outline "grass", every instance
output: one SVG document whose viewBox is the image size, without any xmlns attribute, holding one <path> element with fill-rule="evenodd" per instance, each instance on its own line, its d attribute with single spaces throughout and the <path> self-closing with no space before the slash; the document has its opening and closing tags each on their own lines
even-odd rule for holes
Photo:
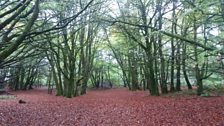
<svg viewBox="0 0 224 126">
<path fill-rule="evenodd" d="M 0 95 L 0 100 L 4 100 L 13 99 L 17 98 L 13 95 Z"/>
<path fill-rule="evenodd" d="M 194 96 L 192 95 L 196 96 L 197 95 L 197 91 L 194 89 L 190 90 L 184 90 L 175 92 L 171 92 L 167 94 L 163 95 L 165 96 L 172 97 L 185 96 Z"/>
</svg>

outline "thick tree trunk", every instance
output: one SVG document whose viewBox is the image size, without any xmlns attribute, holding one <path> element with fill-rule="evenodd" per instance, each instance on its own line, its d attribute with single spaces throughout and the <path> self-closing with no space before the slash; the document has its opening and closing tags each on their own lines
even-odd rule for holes
<svg viewBox="0 0 224 126">
<path fill-rule="evenodd" d="M 198 78 L 197 81 L 197 94 L 199 97 L 202 93 L 203 95 L 203 83 L 202 79 Z"/>
</svg>

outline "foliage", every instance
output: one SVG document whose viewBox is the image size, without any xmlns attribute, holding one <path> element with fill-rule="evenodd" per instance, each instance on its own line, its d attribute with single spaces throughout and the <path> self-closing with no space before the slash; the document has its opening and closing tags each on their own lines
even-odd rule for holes
<svg viewBox="0 0 224 126">
<path fill-rule="evenodd" d="M 91 0 L 86 1 L 74 0 L 68 0 L 64 1 L 56 0 L 49 0 L 45 1 L 37 0 L 30 2 L 30 0 L 14 1 L 4 0 L 0 2 L 0 41 L 0 85 L 8 85 L 15 90 L 20 89 L 27 89 L 44 82 L 49 88 L 56 87 L 57 91 L 57 95 L 62 95 L 68 97 L 78 96 L 86 93 L 87 84 L 98 87 L 101 81 L 106 80 L 128 88 L 134 91 L 139 89 L 148 90 L 150 94 L 156 96 L 170 92 L 180 91 L 182 82 L 181 80 L 185 80 L 189 89 L 192 89 L 189 77 L 196 80 L 198 95 L 203 94 L 205 80 L 211 80 L 210 76 L 215 75 L 223 77 L 224 62 L 223 41 L 223 24 L 224 15 L 223 1 L 217 0 L 211 1 L 193 0 L 138 0 L 134 1 L 128 0 L 123 1 Z"/>
</svg>

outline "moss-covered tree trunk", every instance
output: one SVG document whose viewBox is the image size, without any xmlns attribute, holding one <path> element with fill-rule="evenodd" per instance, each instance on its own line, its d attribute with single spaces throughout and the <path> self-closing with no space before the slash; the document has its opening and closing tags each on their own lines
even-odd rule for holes
<svg viewBox="0 0 224 126">
<path fill-rule="evenodd" d="M 0 63 L 2 62 L 15 51 L 18 49 L 18 48 L 22 43 L 25 39 L 27 34 L 29 33 L 34 23 L 38 17 L 39 12 L 39 8 L 40 0 L 36 0 L 35 3 L 33 13 L 30 19 L 29 19 L 27 24 L 25 24 L 25 27 L 21 34 L 17 34 L 17 33 L 13 35 L 19 36 L 9 45 L 11 46 L 6 46 L 8 47 L 3 50 L 0 50 Z M 9 16 L 11 17 L 5 20 L 5 21 L 0 24 L 0 29 L 3 29 L 5 27 L 11 22 L 16 19 L 19 14 L 21 17 L 20 13 L 22 13 L 30 3 L 30 1 L 27 1 L 21 8 L 16 11 L 17 12 L 12 15 L 14 16 Z M 5 43 L 4 40 L 3 43 Z"/>
</svg>

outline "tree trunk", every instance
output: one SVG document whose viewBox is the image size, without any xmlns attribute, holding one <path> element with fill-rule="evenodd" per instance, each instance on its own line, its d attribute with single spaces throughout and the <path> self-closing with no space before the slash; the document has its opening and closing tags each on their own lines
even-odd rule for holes
<svg viewBox="0 0 224 126">
<path fill-rule="evenodd" d="M 183 48 L 182 61 L 182 69 L 184 77 L 188 87 L 188 89 L 192 89 L 192 85 L 191 85 L 189 80 L 188 77 L 186 69 L 186 55 L 187 57 L 186 52 L 186 45 L 187 44 L 183 43 L 183 47 L 181 48 Z"/>
<path fill-rule="evenodd" d="M 203 84 L 202 80 L 203 76 L 201 73 L 203 71 L 200 71 L 199 64 L 198 53 L 198 49 L 196 45 L 194 46 L 194 50 L 195 64 L 196 64 L 195 67 L 195 73 L 197 88 L 197 95 L 201 95 L 203 92 Z M 196 23 L 197 23 L 196 14 L 196 10 L 195 10 L 193 22 L 193 31 L 194 41 L 197 41 L 197 31 L 198 27 Z M 193 1 L 194 3 L 196 2 L 194 1 Z"/>
<path fill-rule="evenodd" d="M 181 58 L 180 51 L 180 42 L 178 42 L 177 45 L 176 61 L 176 67 L 177 71 L 176 76 L 176 91 L 181 91 L 181 79 L 180 81 L 181 72 L 180 74 L 181 68 L 181 61 L 180 56 Z"/>
<path fill-rule="evenodd" d="M 174 39 L 172 36 L 171 41 L 171 52 L 172 50 L 171 55 L 171 79 L 170 77 L 171 81 L 170 86 L 170 91 L 173 92 L 175 91 L 174 82 L 174 72 L 175 58 L 175 48 L 174 43 Z M 172 23 L 172 27 L 171 31 L 173 35 L 175 33 L 176 25 L 176 0 L 173 0 L 173 8 L 172 19 L 173 19 Z"/>
<path fill-rule="evenodd" d="M 198 86 L 197 90 L 197 94 L 199 97 L 202 93 L 203 95 L 203 83 L 202 79 L 197 79 L 197 86 Z"/>
<path fill-rule="evenodd" d="M 160 78 L 161 76 L 160 81 L 161 92 L 164 94 L 168 93 L 166 78 L 165 69 L 165 60 L 163 54 L 162 47 L 163 49 L 162 40 L 162 35 L 159 33 L 158 37 L 159 53 L 161 63 L 160 64 Z M 161 13 L 162 9 L 161 11 L 162 7 L 161 9 L 162 5 L 162 1 L 161 0 L 159 4 L 158 2 L 159 6 L 158 4 L 159 18 L 158 16 L 159 20 L 159 29 L 162 29 L 162 11 Z"/>
</svg>

